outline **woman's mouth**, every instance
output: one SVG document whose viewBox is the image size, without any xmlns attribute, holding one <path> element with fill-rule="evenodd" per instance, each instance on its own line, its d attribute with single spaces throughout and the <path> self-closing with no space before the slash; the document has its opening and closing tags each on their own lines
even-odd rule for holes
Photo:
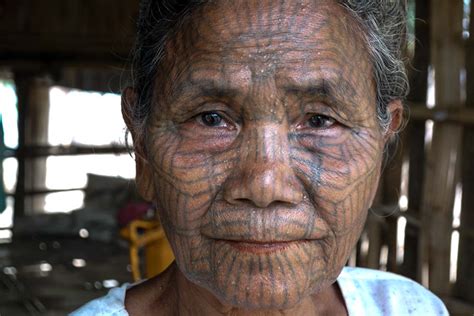
<svg viewBox="0 0 474 316">
<path fill-rule="evenodd" d="M 257 254 L 266 254 L 284 250 L 289 247 L 304 243 L 310 241 L 306 240 L 282 241 L 263 242 L 257 241 L 235 240 L 220 240 L 226 243 L 232 247 L 242 252 Z"/>
</svg>

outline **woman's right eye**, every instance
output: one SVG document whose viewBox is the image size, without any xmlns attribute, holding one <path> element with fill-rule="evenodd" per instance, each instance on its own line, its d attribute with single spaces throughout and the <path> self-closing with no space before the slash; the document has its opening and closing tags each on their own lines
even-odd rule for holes
<svg viewBox="0 0 474 316">
<path fill-rule="evenodd" d="M 308 125 L 313 128 L 328 128 L 332 127 L 335 123 L 335 120 L 325 115 L 316 114 L 316 115 L 311 116 L 311 117 L 308 122 Z"/>
<path fill-rule="evenodd" d="M 219 114 L 215 112 L 206 112 L 199 114 L 197 117 L 200 122 L 205 125 L 209 127 L 220 127 L 225 126 L 225 123 L 223 117 Z"/>
</svg>

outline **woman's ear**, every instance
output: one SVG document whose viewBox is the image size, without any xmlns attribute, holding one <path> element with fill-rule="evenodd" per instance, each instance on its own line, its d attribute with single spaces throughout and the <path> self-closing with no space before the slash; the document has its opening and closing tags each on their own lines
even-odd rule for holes
<svg viewBox="0 0 474 316">
<path fill-rule="evenodd" d="M 132 133 L 132 137 L 135 137 L 134 133 L 134 129 L 132 125 L 133 119 L 132 120 L 133 117 L 132 112 L 133 114 L 133 109 L 136 105 L 136 101 L 137 97 L 135 90 L 131 87 L 126 87 L 122 92 L 121 101 L 121 105 L 122 115 L 125 122 L 129 131 Z"/>
<path fill-rule="evenodd" d="M 154 186 L 152 174 L 152 169 L 147 159 L 144 141 L 142 131 L 137 131 L 137 127 L 133 121 L 133 109 L 136 105 L 137 99 L 136 93 L 132 87 L 128 87 L 123 90 L 122 95 L 121 105 L 123 118 L 132 136 L 135 154 L 136 170 L 136 182 L 138 191 L 142 198 L 150 202 L 154 200 Z"/>
<path fill-rule="evenodd" d="M 395 135 L 399 132 L 403 122 L 403 112 L 404 110 L 402 101 L 399 99 L 390 102 L 387 107 L 387 110 L 390 114 L 391 120 L 389 125 L 388 128 L 385 133 L 384 138 L 385 143 L 389 142 Z"/>
</svg>

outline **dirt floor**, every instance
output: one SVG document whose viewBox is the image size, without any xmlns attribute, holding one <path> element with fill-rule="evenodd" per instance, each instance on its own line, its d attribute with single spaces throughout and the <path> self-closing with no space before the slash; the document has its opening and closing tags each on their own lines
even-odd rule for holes
<svg viewBox="0 0 474 316">
<path fill-rule="evenodd" d="M 11 242 L 0 244 L 0 316 L 47 315 L 65 315 L 92 299 L 106 294 L 110 288 L 132 280 L 129 264 L 128 249 L 126 244 L 118 242 L 110 244 L 79 238 L 56 238 L 43 237 L 41 238 L 29 238 L 15 239 Z"/>
</svg>

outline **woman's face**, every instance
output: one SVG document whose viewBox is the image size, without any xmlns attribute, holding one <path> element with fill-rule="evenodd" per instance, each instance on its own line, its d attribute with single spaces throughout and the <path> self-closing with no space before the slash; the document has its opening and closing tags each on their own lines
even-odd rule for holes
<svg viewBox="0 0 474 316">
<path fill-rule="evenodd" d="M 138 180 L 150 179 L 159 214 L 181 270 L 189 280 L 208 289 L 223 303 L 249 308 L 284 308 L 293 306 L 303 298 L 331 285 L 339 274 L 360 234 L 377 187 L 385 138 L 376 119 L 376 99 L 368 53 L 356 24 L 335 1 L 237 1 L 215 1 L 193 13 L 166 47 L 166 58 L 158 70 L 153 100 L 153 112 L 148 122 L 145 142 L 148 166 L 139 170 Z"/>
</svg>

